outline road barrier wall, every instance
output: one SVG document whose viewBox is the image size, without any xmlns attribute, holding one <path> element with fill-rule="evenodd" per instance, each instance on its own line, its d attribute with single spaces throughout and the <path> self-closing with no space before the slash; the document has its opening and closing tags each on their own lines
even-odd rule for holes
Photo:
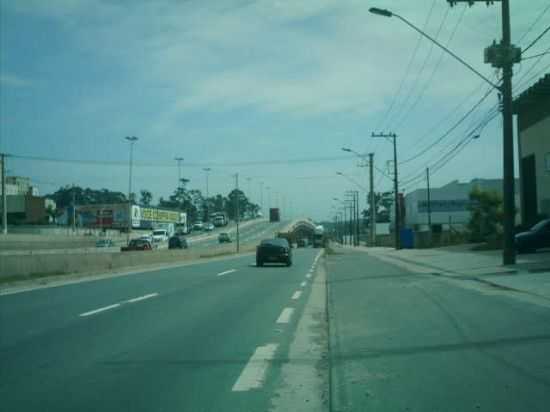
<svg viewBox="0 0 550 412">
<path fill-rule="evenodd" d="M 104 253 L 90 254 L 85 253 L 28 255 L 24 256 L 12 255 L 0 256 L 0 280 L 16 280 L 35 277 L 76 273 L 89 273 L 144 266 L 165 263 L 175 263 L 195 259 L 212 257 L 235 253 L 235 245 L 214 246 L 207 249 L 167 250 Z M 254 245 L 245 245 L 241 248 L 242 252 L 254 250 Z"/>
</svg>

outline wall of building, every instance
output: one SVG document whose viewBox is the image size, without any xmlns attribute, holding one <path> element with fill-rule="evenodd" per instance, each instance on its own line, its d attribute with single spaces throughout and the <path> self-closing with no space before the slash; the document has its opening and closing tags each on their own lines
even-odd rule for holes
<svg viewBox="0 0 550 412">
<path fill-rule="evenodd" d="M 520 132 L 521 152 L 522 159 L 530 155 L 535 155 L 536 179 L 536 185 L 538 201 L 538 210 L 540 214 L 546 214 L 550 216 L 550 116 L 525 129 Z"/>
</svg>

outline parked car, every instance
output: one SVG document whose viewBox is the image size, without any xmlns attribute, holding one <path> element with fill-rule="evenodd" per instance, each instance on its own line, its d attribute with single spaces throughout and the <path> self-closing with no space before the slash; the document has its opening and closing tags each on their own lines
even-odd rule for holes
<svg viewBox="0 0 550 412">
<path fill-rule="evenodd" d="M 515 235 L 515 245 L 518 253 L 523 253 L 534 252 L 538 249 L 546 248 L 550 248 L 550 219 L 545 219 L 536 224 L 528 231 L 519 233 Z"/>
<path fill-rule="evenodd" d="M 259 268 L 265 264 L 263 263 L 283 263 L 287 266 L 292 266 L 292 250 L 287 240 L 283 238 L 275 238 L 271 239 L 262 240 L 259 246 L 257 246 L 256 253 L 256 264 Z"/>
<path fill-rule="evenodd" d="M 154 229 L 152 233 L 152 241 L 155 242 L 164 242 L 168 240 L 168 231 L 165 229 Z"/>
<path fill-rule="evenodd" d="M 133 239 L 129 242 L 128 246 L 121 247 L 121 252 L 128 251 L 143 251 L 152 250 L 152 244 L 149 242 L 145 240 L 141 239 Z"/>
<path fill-rule="evenodd" d="M 207 231 L 213 231 L 215 227 L 212 223 L 209 222 L 204 225 L 204 230 Z"/>
<path fill-rule="evenodd" d="M 96 241 L 96 247 L 99 248 L 103 248 L 114 247 L 114 244 L 112 240 L 110 239 L 101 239 Z"/>
<path fill-rule="evenodd" d="M 188 244 L 187 240 L 184 236 L 180 235 L 174 235 L 169 239 L 168 246 L 169 249 L 186 249 L 188 248 Z"/>
<path fill-rule="evenodd" d="M 218 239 L 219 243 L 230 243 L 231 241 L 231 239 L 228 233 L 223 232 L 219 234 Z"/>
<path fill-rule="evenodd" d="M 196 231 L 200 231 L 204 230 L 204 225 L 200 220 L 193 225 L 193 230 Z"/>
</svg>

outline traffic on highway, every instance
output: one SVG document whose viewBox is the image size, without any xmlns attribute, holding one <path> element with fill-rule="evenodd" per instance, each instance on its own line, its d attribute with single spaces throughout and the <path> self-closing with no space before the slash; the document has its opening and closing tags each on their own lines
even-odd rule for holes
<svg viewBox="0 0 550 412">
<path fill-rule="evenodd" d="M 550 412 L 550 0 L 344 0 L 210 0 L 206 1 L 16 0 L 0 2 L 0 412 L 470 412 Z"/>
</svg>

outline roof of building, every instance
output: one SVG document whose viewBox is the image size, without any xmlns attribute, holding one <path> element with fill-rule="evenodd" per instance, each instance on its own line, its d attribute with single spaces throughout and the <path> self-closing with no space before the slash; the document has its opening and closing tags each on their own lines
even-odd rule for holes
<svg viewBox="0 0 550 412">
<path fill-rule="evenodd" d="M 540 78 L 537 82 L 527 89 L 520 94 L 514 101 L 514 111 L 516 113 L 524 107 L 539 102 L 541 98 L 550 96 L 550 73 L 547 73 L 544 77 Z"/>
</svg>

